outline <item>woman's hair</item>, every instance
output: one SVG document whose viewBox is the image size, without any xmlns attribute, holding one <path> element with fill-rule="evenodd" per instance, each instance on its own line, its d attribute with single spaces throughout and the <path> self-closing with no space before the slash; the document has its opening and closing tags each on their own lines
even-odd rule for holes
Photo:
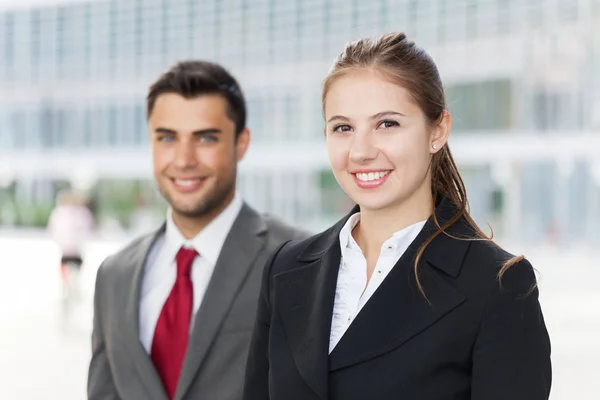
<svg viewBox="0 0 600 400">
<path fill-rule="evenodd" d="M 432 128 L 441 123 L 446 109 L 446 103 L 444 90 L 437 67 L 432 58 L 424 50 L 408 39 L 404 33 L 390 33 L 376 38 L 365 38 L 349 43 L 336 60 L 328 75 L 323 82 L 322 99 L 323 111 L 325 107 L 325 99 L 333 83 L 340 77 L 354 71 L 370 70 L 380 74 L 390 81 L 404 88 L 410 92 L 414 101 L 423 112 L 428 127 Z M 415 274 L 419 290 L 425 295 L 418 273 L 418 265 L 425 249 L 439 234 L 450 235 L 445 231 L 462 217 L 475 229 L 475 237 L 467 240 L 492 240 L 477 225 L 470 215 L 465 187 L 447 143 L 442 149 L 434 154 L 430 165 L 431 173 L 431 188 L 433 199 L 443 196 L 447 197 L 458 209 L 455 216 L 441 225 L 435 214 L 435 200 L 432 211 L 433 219 L 437 229 L 418 250 L 414 265 Z M 505 271 L 524 257 L 520 256 L 509 259 L 504 263 L 497 277 L 501 279 Z"/>
</svg>

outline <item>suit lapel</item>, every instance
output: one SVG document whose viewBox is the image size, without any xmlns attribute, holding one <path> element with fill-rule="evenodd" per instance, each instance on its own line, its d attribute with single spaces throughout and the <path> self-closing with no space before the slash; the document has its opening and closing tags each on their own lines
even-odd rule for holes
<svg viewBox="0 0 600 400">
<path fill-rule="evenodd" d="M 419 266 L 419 277 L 427 298 L 420 293 L 414 273 L 414 263 L 418 248 L 437 230 L 431 218 L 423 229 L 359 313 L 346 332 L 330 356 L 330 370 L 335 370 L 359 363 L 386 353 L 402 345 L 423 331 L 465 301 L 465 296 L 448 281 L 458 276 L 465 256 L 470 245 L 470 241 L 461 241 L 443 234 L 437 236 L 426 248 Z M 473 232 L 461 218 L 447 230 L 448 235 L 456 237 L 473 237 Z M 442 224 L 457 211 L 443 200 L 436 210 L 436 215 Z"/>
<path fill-rule="evenodd" d="M 260 216 L 245 204 L 244 204 L 229 233 L 222 249 L 200 308 L 196 315 L 175 398 L 180 399 L 184 397 L 198 371 L 203 363 L 236 295 L 249 272 L 255 260 L 265 245 L 264 234 L 268 228 Z"/>
<path fill-rule="evenodd" d="M 141 283 L 144 269 L 148 255 L 155 242 L 164 232 L 165 226 L 153 235 L 149 235 L 141 240 L 138 246 L 133 250 L 129 259 L 123 261 L 124 265 L 133 266 L 132 276 L 124 282 L 132 282 L 133 290 L 127 291 L 128 296 L 124 312 L 123 327 L 126 346 L 135 365 L 149 394 L 156 400 L 165 400 L 166 396 L 164 390 L 161 379 L 157 373 L 150 358 L 142 346 L 139 339 L 139 310 Z"/>
<path fill-rule="evenodd" d="M 304 262 L 299 268 L 274 276 L 274 295 L 277 300 L 279 314 L 282 319 L 289 345 L 299 373 L 320 399 L 328 399 L 328 360 L 329 338 L 337 278 L 341 254 L 338 237 L 343 221 L 315 239 L 299 257 L 299 261 Z"/>
</svg>

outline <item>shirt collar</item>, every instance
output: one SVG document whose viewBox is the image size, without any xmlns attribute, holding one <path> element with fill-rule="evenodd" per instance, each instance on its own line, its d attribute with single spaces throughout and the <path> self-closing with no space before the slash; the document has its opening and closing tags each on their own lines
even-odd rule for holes
<svg viewBox="0 0 600 400">
<path fill-rule="evenodd" d="M 402 254 L 419 233 L 427 221 L 425 220 L 410 225 L 396 232 L 387 240 L 383 244 L 382 249 L 387 248 L 394 250 L 397 256 Z M 342 258 L 346 255 L 349 250 L 352 250 L 362 252 L 352 235 L 352 231 L 360 221 L 360 212 L 357 212 L 349 218 L 341 230 L 339 236 Z"/>
<path fill-rule="evenodd" d="M 340 247 L 341 247 L 342 257 L 346 253 L 347 249 L 351 247 L 353 242 L 355 243 L 354 239 L 352 236 L 352 232 L 360 220 L 360 213 L 358 212 L 349 217 L 345 224 L 342 228 L 339 235 Z"/>
<path fill-rule="evenodd" d="M 195 249 L 200 255 L 213 265 L 216 265 L 220 253 L 229 232 L 243 205 L 243 201 L 236 191 L 233 199 L 229 205 L 201 231 L 192 239 L 186 240 L 172 219 L 172 208 L 168 209 L 167 213 L 165 237 L 165 250 L 175 259 L 176 254 L 182 246 Z"/>
</svg>

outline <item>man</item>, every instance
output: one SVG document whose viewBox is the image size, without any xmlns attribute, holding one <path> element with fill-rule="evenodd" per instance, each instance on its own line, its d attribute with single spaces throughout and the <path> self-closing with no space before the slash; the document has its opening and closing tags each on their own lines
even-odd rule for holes
<svg viewBox="0 0 600 400">
<path fill-rule="evenodd" d="M 155 179 L 160 190 L 170 206 L 164 226 L 157 232 L 140 239 L 106 260 L 98 271 L 95 291 L 92 351 L 88 382 L 88 398 L 92 400 L 109 399 L 134 400 L 198 399 L 241 400 L 246 360 L 255 316 L 262 270 L 269 255 L 282 242 L 308 235 L 272 218 L 262 216 L 245 204 L 235 190 L 237 163 L 243 158 L 250 141 L 250 132 L 246 127 L 246 113 L 244 97 L 236 80 L 221 66 L 209 62 L 189 61 L 180 63 L 161 76 L 151 87 L 147 99 L 147 113 L 151 139 Z"/>
</svg>

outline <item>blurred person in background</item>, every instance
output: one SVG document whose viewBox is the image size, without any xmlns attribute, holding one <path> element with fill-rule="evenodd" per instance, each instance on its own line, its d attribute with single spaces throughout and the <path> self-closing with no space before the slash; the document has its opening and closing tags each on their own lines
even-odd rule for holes
<svg viewBox="0 0 600 400">
<path fill-rule="evenodd" d="M 429 55 L 399 32 L 376 38 L 359 40 L 348 45 L 336 61 L 323 86 L 323 110 L 326 122 L 326 145 L 333 172 L 340 186 L 358 205 L 333 227 L 307 240 L 289 242 L 278 248 L 266 266 L 247 370 L 244 400 L 391 399 L 548 400 L 551 384 L 550 342 L 540 306 L 533 267 L 526 259 L 509 254 L 487 238 L 469 215 L 465 187 L 447 144 L 451 122 L 438 69 Z"/>
<path fill-rule="evenodd" d="M 250 142 L 250 132 L 246 125 L 246 105 L 239 83 L 220 65 L 202 61 L 187 61 L 176 64 L 151 86 L 146 100 L 155 178 L 158 187 L 170 206 L 163 227 L 143 237 L 103 262 L 96 277 L 91 361 L 88 382 L 88 398 L 93 400 L 108 399 L 134 400 L 195 399 L 239 400 L 242 396 L 246 360 L 254 324 L 262 271 L 268 257 L 277 246 L 290 239 L 306 237 L 305 233 L 274 218 L 260 214 L 245 203 L 236 190 L 237 164 L 244 157 Z"/>
<path fill-rule="evenodd" d="M 56 244 L 60 252 L 60 265 L 66 296 L 76 284 L 79 271 L 83 263 L 83 254 L 84 246 L 87 244 L 94 232 L 95 226 L 94 217 L 92 213 L 85 203 L 85 197 L 72 191 L 63 190 L 57 195 L 56 206 L 52 211 L 49 218 L 47 226 L 47 230 L 51 238 Z"/>
</svg>

